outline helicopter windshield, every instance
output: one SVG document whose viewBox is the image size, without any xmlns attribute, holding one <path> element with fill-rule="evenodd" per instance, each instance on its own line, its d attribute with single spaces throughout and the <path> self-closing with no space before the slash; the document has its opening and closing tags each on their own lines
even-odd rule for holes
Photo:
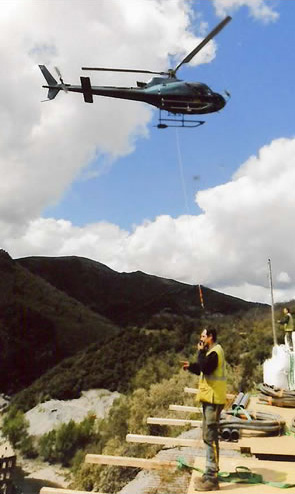
<svg viewBox="0 0 295 494">
<path fill-rule="evenodd" d="M 175 77 L 169 77 L 169 78 L 161 76 L 155 76 L 157 77 L 153 77 L 146 83 L 146 87 L 147 87 L 164 84 L 164 85 L 168 83 L 175 82 L 179 82 L 179 80 Z"/>
<path fill-rule="evenodd" d="M 205 84 L 201 83 L 189 83 L 189 84 L 198 95 L 207 96 L 211 96 L 213 93 L 211 89 Z"/>
<path fill-rule="evenodd" d="M 158 84 L 162 84 L 163 82 L 163 77 L 153 77 L 146 83 L 147 87 L 150 86 L 156 85 Z M 166 78 L 165 79 L 166 81 Z"/>
</svg>

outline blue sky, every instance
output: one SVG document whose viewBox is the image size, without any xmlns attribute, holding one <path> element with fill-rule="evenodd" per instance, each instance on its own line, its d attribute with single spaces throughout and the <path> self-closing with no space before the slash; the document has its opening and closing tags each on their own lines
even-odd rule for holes
<svg viewBox="0 0 295 494">
<path fill-rule="evenodd" d="M 34 255 L 81 255 L 102 262 L 119 271 L 137 270 L 190 283 L 200 283 L 246 299 L 268 301 L 267 258 L 272 257 L 276 300 L 289 300 L 295 297 L 294 233 L 291 228 L 294 216 L 295 197 L 291 190 L 295 184 L 294 94 L 294 21 L 295 2 L 288 0 L 124 0 L 74 0 L 56 0 L 39 2 L 18 0 L 2 3 L 1 30 L 11 41 L 1 48 L 3 62 L 6 67 L 0 114 L 3 132 L 0 142 L 2 175 L 7 179 L 1 185 L 0 217 L 3 247 L 15 257 Z M 80 94 L 60 94 L 50 103 L 39 103 L 46 96 L 38 63 L 45 63 L 52 72 L 56 65 L 61 69 L 65 82 L 78 84 L 82 65 L 90 65 L 165 70 L 179 61 L 227 14 L 233 19 L 202 52 L 208 63 L 200 63 L 196 56 L 192 64 L 182 66 L 178 73 L 179 79 L 204 82 L 217 92 L 229 91 L 232 97 L 220 113 L 203 116 L 207 123 L 198 129 L 156 129 L 158 111 L 145 104 L 95 97 L 93 105 L 85 105 Z M 147 80 L 146 76 L 90 73 L 94 85 L 135 85 L 137 80 Z"/>
</svg>

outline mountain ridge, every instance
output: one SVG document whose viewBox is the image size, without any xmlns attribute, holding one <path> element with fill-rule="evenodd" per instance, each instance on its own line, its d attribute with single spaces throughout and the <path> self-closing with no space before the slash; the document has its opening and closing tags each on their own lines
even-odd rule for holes
<svg viewBox="0 0 295 494">
<path fill-rule="evenodd" d="M 118 332 L 119 328 L 106 318 L 92 311 L 75 299 L 54 287 L 45 280 L 36 276 L 11 258 L 7 252 L 0 250 L 0 336 L 1 364 L 0 387 L 3 392 L 12 393 L 30 384 L 33 380 L 65 358 L 70 356 L 90 344 L 105 340 Z"/>
<path fill-rule="evenodd" d="M 15 393 L 31 385 L 34 381 L 50 371 L 65 359 L 74 357 L 82 350 L 94 344 L 97 352 L 96 358 L 102 359 L 105 363 L 98 368 L 96 363 L 91 364 L 101 376 L 88 376 L 87 387 L 92 383 L 103 385 L 102 376 L 108 379 L 110 388 L 115 389 L 119 384 L 122 365 L 118 360 L 115 352 L 111 352 L 110 357 L 114 361 L 106 362 L 99 351 L 110 339 L 119 350 L 121 338 L 126 335 L 126 344 L 132 340 L 132 347 L 145 346 L 141 332 L 139 336 L 128 334 L 131 329 L 138 328 L 144 331 L 156 330 L 175 331 L 179 349 L 201 323 L 202 319 L 244 313 L 253 308 L 267 306 L 263 304 L 257 304 L 223 294 L 202 286 L 205 309 L 201 307 L 198 287 L 173 280 L 146 274 L 139 271 L 132 273 L 119 273 L 99 262 L 76 256 L 52 257 L 35 256 L 13 260 L 5 250 L 0 250 L 0 344 L 2 373 L 0 377 L 0 391 L 10 394 Z M 132 375 L 133 369 L 127 365 L 123 384 L 128 386 L 128 380 Z M 68 384 L 75 385 L 75 376 L 69 376 Z M 60 380 L 59 376 L 54 372 L 56 383 Z M 72 393 L 79 394 L 80 386 L 77 382 L 78 389 Z M 86 383 L 84 374 L 79 382 Z M 144 360 L 149 355 L 144 352 Z M 129 358 L 126 352 L 125 361 Z"/>
<path fill-rule="evenodd" d="M 51 284 L 81 302 L 88 305 L 92 310 L 106 317 L 120 326 L 137 325 L 143 325 L 154 315 L 160 311 L 167 310 L 177 314 L 185 314 L 191 317 L 200 317 L 203 311 L 200 302 L 198 290 L 198 285 L 191 285 L 177 281 L 147 274 L 140 271 L 129 273 L 119 273 L 99 262 L 76 256 L 52 257 L 33 256 L 15 260 L 21 265 L 35 274 L 42 277 Z M 202 290 L 206 312 L 227 314 L 247 310 L 264 304 L 248 302 L 236 297 L 223 294 L 202 285 Z"/>
</svg>

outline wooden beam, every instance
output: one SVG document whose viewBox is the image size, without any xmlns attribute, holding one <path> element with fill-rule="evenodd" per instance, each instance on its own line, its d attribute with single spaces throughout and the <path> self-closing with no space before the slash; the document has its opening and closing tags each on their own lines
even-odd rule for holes
<svg viewBox="0 0 295 494">
<path fill-rule="evenodd" d="M 126 439 L 127 442 L 146 443 L 153 444 L 157 444 L 174 447 L 177 446 L 200 447 L 203 443 L 203 441 L 199 440 L 192 439 L 188 439 L 176 437 L 175 438 L 171 437 L 155 436 L 151 435 L 147 435 L 127 434 Z"/>
<path fill-rule="evenodd" d="M 40 494 L 89 494 L 89 492 L 87 491 L 82 491 L 74 490 L 59 488 L 46 487 L 42 487 L 40 490 Z M 94 494 L 105 494 L 103 493 L 97 492 Z"/>
<path fill-rule="evenodd" d="M 189 425 L 193 427 L 199 427 L 202 423 L 202 421 L 198 420 L 181 419 L 167 418 L 148 417 L 147 419 L 147 423 L 150 424 L 163 425 L 180 426 L 184 426 Z"/>
<path fill-rule="evenodd" d="M 187 406 L 175 405 L 171 404 L 173 405 L 169 405 L 169 410 L 171 410 L 181 412 L 199 413 L 203 412 L 201 407 Z"/>
<path fill-rule="evenodd" d="M 177 437 L 176 438 L 159 436 L 145 435 L 127 434 L 126 439 L 127 442 L 145 443 L 154 444 L 158 444 L 166 446 L 175 447 L 190 447 L 203 448 L 204 444 L 203 440 L 199 439 L 188 439 Z M 230 442 L 224 442 L 223 440 L 220 444 L 220 449 L 233 450 L 240 450 L 238 443 Z"/>
<path fill-rule="evenodd" d="M 155 469 L 159 470 L 171 468 L 177 468 L 178 464 L 176 461 L 162 461 L 153 459 L 149 459 L 130 457 L 117 456 L 105 455 L 87 454 L 85 458 L 85 462 L 88 463 L 104 465 L 112 465 L 130 467 L 148 469 Z"/>
<path fill-rule="evenodd" d="M 193 394 L 197 394 L 198 393 L 198 389 L 196 388 L 185 387 L 184 390 L 184 392 Z"/>
</svg>

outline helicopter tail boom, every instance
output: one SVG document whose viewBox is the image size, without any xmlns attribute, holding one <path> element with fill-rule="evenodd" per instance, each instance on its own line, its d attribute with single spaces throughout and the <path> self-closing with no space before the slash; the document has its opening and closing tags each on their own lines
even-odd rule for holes
<svg viewBox="0 0 295 494">
<path fill-rule="evenodd" d="M 39 65 L 39 67 L 44 77 L 48 84 L 49 85 L 44 87 L 48 87 L 49 91 L 48 92 L 48 99 L 51 100 L 55 98 L 58 93 L 62 88 L 61 87 L 49 71 L 45 65 Z"/>
</svg>

